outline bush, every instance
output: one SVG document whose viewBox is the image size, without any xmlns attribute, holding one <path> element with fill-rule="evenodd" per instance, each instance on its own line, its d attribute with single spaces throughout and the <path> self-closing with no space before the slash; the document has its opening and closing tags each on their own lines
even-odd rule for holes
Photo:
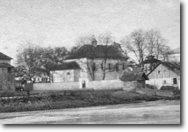
<svg viewBox="0 0 188 132">
<path fill-rule="evenodd" d="M 147 87 L 145 88 L 153 89 L 157 89 L 157 87 L 153 85 L 148 84 L 144 85 Z"/>
<path fill-rule="evenodd" d="M 0 93 L 0 97 L 8 97 L 15 96 L 17 94 L 13 91 L 3 91 L 1 92 Z"/>
<path fill-rule="evenodd" d="M 24 91 L 24 88 L 21 86 L 17 86 L 16 88 L 15 86 L 15 91 L 19 91 L 17 92 L 21 91 Z"/>
<path fill-rule="evenodd" d="M 179 95 L 179 97 L 181 93 L 179 89 L 177 89 L 173 91 L 174 95 Z"/>
<path fill-rule="evenodd" d="M 126 81 L 137 81 L 138 75 L 135 73 L 131 71 L 124 71 L 120 78 L 120 80 L 128 82 Z"/>
</svg>

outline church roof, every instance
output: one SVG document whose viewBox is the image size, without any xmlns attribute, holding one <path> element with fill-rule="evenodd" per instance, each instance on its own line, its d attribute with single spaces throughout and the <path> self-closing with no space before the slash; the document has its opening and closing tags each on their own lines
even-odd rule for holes
<svg viewBox="0 0 188 132">
<path fill-rule="evenodd" d="M 181 67 L 180 64 L 176 63 L 168 62 L 160 62 L 151 72 L 146 75 L 148 75 L 152 73 L 159 65 L 162 65 L 166 67 L 170 70 L 177 74 L 178 75 L 180 75 L 181 71 Z"/>
<path fill-rule="evenodd" d="M 104 46 L 106 45 L 95 45 L 97 46 L 91 45 L 85 45 L 81 47 L 77 50 L 69 55 L 66 59 L 73 59 L 86 58 L 93 59 L 100 58 L 117 59 L 126 59 L 127 61 L 128 57 L 125 55 L 124 55 L 119 47 L 112 45 Z"/>
<path fill-rule="evenodd" d="M 77 63 L 73 61 L 74 62 L 65 62 L 61 64 L 56 64 L 48 66 L 47 69 L 51 71 L 62 70 L 76 69 L 80 69 L 80 66 L 77 64 L 79 63 Z"/>
<path fill-rule="evenodd" d="M 0 63 L 0 68 L 13 68 L 13 66 L 8 63 Z"/>
</svg>

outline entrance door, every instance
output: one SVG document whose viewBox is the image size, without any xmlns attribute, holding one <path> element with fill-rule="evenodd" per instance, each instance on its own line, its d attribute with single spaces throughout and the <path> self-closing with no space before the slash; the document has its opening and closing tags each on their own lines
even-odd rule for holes
<svg viewBox="0 0 188 132">
<path fill-rule="evenodd" d="M 86 81 L 84 79 L 82 82 L 82 88 L 86 88 Z"/>
</svg>

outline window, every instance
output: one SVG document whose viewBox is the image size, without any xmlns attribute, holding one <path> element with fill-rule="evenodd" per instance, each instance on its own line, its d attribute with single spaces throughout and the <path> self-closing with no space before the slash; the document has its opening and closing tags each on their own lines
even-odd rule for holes
<svg viewBox="0 0 188 132">
<path fill-rule="evenodd" d="M 67 75 L 70 75 L 70 72 L 67 72 Z"/>
<path fill-rule="evenodd" d="M 109 62 L 108 67 L 110 71 L 111 69 L 111 64 Z"/>
<path fill-rule="evenodd" d="M 166 80 L 165 81 L 164 79 L 163 84 L 166 84 Z"/>
<path fill-rule="evenodd" d="M 119 64 L 116 64 L 116 71 L 119 71 Z"/>
<path fill-rule="evenodd" d="M 177 84 L 177 78 L 173 78 L 173 84 Z"/>
<path fill-rule="evenodd" d="M 160 74 L 160 71 L 158 69 L 158 74 Z"/>
</svg>

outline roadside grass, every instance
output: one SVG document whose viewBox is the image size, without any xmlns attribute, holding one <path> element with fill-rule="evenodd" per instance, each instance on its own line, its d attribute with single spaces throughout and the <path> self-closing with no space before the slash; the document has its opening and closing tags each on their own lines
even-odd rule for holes
<svg viewBox="0 0 188 132">
<path fill-rule="evenodd" d="M 51 91 L 35 93 L 32 93 L 30 97 L 25 96 L 25 93 L 23 97 L 24 98 L 3 99 L 0 100 L 0 112 L 12 112 L 25 111 L 42 110 L 57 109 L 70 108 L 81 107 L 94 106 L 105 105 L 116 104 L 131 103 L 135 103 L 143 101 L 153 101 L 162 99 L 171 100 L 175 99 L 179 99 L 179 96 L 175 97 L 163 97 L 151 95 L 140 94 L 133 91 L 129 92 L 128 92 L 121 90 L 88 90 L 80 91 L 82 90 L 78 90 L 76 91 Z"/>
</svg>

